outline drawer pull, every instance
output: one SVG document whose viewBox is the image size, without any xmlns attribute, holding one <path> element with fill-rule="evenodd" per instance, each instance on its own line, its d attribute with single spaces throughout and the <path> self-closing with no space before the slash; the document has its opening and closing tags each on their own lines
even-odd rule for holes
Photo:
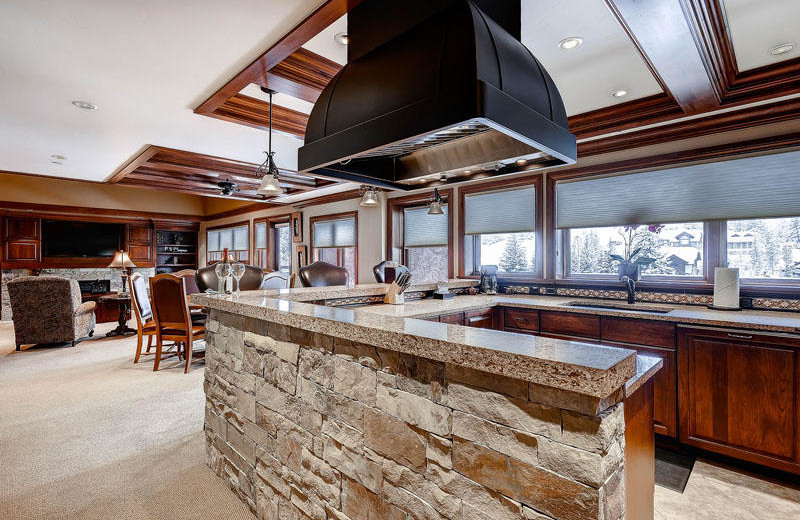
<svg viewBox="0 0 800 520">
<path fill-rule="evenodd" d="M 474 323 L 480 321 L 491 319 L 491 317 L 489 316 L 477 316 L 475 317 L 468 317 L 469 324 L 470 323 Z"/>
<path fill-rule="evenodd" d="M 732 338 L 743 339 L 752 339 L 753 337 L 752 335 L 742 334 L 728 333 L 727 335 Z"/>
</svg>

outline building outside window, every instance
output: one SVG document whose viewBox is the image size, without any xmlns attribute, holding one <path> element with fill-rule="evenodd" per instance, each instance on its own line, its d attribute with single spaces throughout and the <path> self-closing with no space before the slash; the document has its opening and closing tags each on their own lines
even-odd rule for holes
<svg viewBox="0 0 800 520">
<path fill-rule="evenodd" d="M 464 197 L 464 274 L 480 275 L 481 265 L 496 265 L 500 274 L 518 275 L 527 273 L 532 274 L 537 272 L 536 245 L 535 188 L 530 186 L 516 188 L 468 194 Z"/>
<path fill-rule="evenodd" d="M 447 205 L 442 206 L 443 214 L 437 215 L 428 214 L 428 205 L 419 207 L 408 207 L 403 210 L 404 235 L 403 239 L 404 263 L 409 269 L 415 282 L 422 282 L 443 281 L 449 279 L 449 210 Z"/>
<path fill-rule="evenodd" d="M 642 276 L 683 277 L 702 277 L 704 273 L 703 257 L 704 253 L 704 224 L 700 222 L 678 224 L 617 226 L 590 228 L 569 229 L 567 233 L 569 275 L 616 275 L 618 263 L 611 258 L 612 253 L 623 257 L 640 247 L 640 256 L 652 258 L 656 261 L 648 266 L 642 268 Z"/>
<path fill-rule="evenodd" d="M 249 223 L 240 225 L 211 229 L 207 230 L 207 263 L 210 264 L 217 261 L 222 260 L 224 249 L 228 248 L 229 254 L 233 260 L 248 263 L 249 261 Z"/>
<path fill-rule="evenodd" d="M 727 222 L 727 263 L 729 267 L 739 268 L 741 278 L 750 279 L 800 279 L 800 217 L 788 218 L 733 220 Z"/>
<path fill-rule="evenodd" d="M 357 281 L 357 212 L 350 212 L 341 214 L 310 218 L 312 260 L 321 261 L 336 265 L 347 269 L 350 280 L 354 282 Z"/>
</svg>

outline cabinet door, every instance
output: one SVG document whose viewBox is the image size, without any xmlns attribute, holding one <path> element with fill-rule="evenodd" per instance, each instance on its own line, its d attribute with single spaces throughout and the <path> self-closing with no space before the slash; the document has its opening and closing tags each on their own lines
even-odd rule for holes
<svg viewBox="0 0 800 520">
<path fill-rule="evenodd" d="M 460 312 L 456 313 L 447 314 L 439 316 L 439 321 L 443 323 L 462 325 L 464 324 L 464 313 Z"/>
<path fill-rule="evenodd" d="M 40 238 L 40 220 L 36 218 L 5 217 L 5 236 L 7 241 L 26 240 L 38 241 Z"/>
<path fill-rule="evenodd" d="M 539 311 L 531 309 L 513 308 L 503 308 L 503 324 L 504 330 L 507 329 L 515 331 L 520 330 L 534 332 L 538 332 L 539 328 Z"/>
<path fill-rule="evenodd" d="M 679 333 L 679 400 L 681 440 L 686 443 L 716 452 L 791 471 L 799 472 L 797 431 L 800 401 L 798 397 L 798 341 L 792 338 L 761 335 L 732 331 L 681 329 Z"/>
<path fill-rule="evenodd" d="M 474 310 L 465 312 L 464 324 L 467 326 L 479 328 L 494 329 L 494 312 L 492 308 L 488 308 L 486 309 Z"/>
<path fill-rule="evenodd" d="M 152 266 L 154 262 L 153 257 L 153 228 L 148 224 L 127 224 L 127 247 L 130 258 L 137 266 L 146 267 Z"/>
<path fill-rule="evenodd" d="M 552 311 L 548 311 L 542 310 L 540 314 L 539 322 L 542 335 L 551 337 L 599 339 L 600 335 L 600 319 L 597 315 Z"/>
</svg>

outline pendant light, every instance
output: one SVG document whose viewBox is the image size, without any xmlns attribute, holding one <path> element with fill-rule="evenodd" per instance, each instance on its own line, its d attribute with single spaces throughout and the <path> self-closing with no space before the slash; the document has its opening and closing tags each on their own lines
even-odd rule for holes
<svg viewBox="0 0 800 520">
<path fill-rule="evenodd" d="M 442 208 L 443 200 L 438 191 L 438 188 L 434 188 L 433 196 L 433 200 L 428 202 L 429 209 L 427 213 L 429 215 L 443 215 L 444 213 Z"/>
<path fill-rule="evenodd" d="M 364 185 L 361 186 L 362 199 L 359 206 L 368 207 L 375 207 L 380 205 L 378 198 L 377 188 Z"/>
<path fill-rule="evenodd" d="M 258 194 L 267 196 L 284 194 L 284 191 L 279 182 L 279 172 L 273 158 L 275 153 L 272 149 L 272 110 L 274 90 L 264 87 L 260 88 L 269 95 L 269 148 L 266 159 L 259 167 L 256 172 L 257 175 L 263 175 L 260 187 L 257 191 Z"/>
</svg>

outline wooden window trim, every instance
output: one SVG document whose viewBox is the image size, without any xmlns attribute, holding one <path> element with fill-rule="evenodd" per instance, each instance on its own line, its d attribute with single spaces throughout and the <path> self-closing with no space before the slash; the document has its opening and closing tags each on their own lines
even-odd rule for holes
<svg viewBox="0 0 800 520">
<path fill-rule="evenodd" d="M 536 220 L 534 233 L 535 237 L 535 252 L 536 270 L 531 273 L 510 274 L 506 273 L 498 273 L 498 279 L 505 280 L 530 282 L 535 281 L 543 281 L 544 244 L 545 216 L 544 207 L 545 193 L 542 173 L 534 176 L 527 176 L 510 179 L 503 179 L 472 185 L 463 186 L 459 188 L 459 205 L 458 232 L 457 236 L 459 256 L 458 278 L 478 278 L 477 273 L 466 273 L 464 262 L 465 222 L 465 202 L 466 196 L 478 193 L 495 191 L 503 189 L 519 187 L 533 187 L 535 191 L 536 202 L 535 215 Z"/>
<path fill-rule="evenodd" d="M 250 265 L 251 264 L 253 249 L 253 236 L 251 220 L 246 220 L 234 223 L 207 227 L 205 230 L 206 235 L 205 239 L 206 243 L 206 265 L 209 265 L 208 254 L 209 254 L 207 233 L 211 231 L 232 228 L 242 227 L 246 226 L 248 229 L 248 251 L 246 264 Z"/>
<path fill-rule="evenodd" d="M 252 224 L 253 228 L 253 235 L 251 241 L 253 262 L 255 263 L 256 253 L 256 240 L 255 233 L 256 225 L 262 223 L 266 223 L 267 235 L 267 246 L 266 251 L 267 265 L 261 267 L 278 271 L 278 261 L 277 257 L 278 251 L 276 246 L 275 225 L 284 223 L 291 224 L 291 212 L 283 215 L 264 217 L 254 219 Z"/>
<path fill-rule="evenodd" d="M 309 224 L 308 228 L 309 238 L 309 253 L 313 261 L 314 256 L 313 231 L 315 222 L 320 222 L 345 219 L 350 217 L 354 218 L 355 231 L 354 242 L 354 248 L 355 252 L 354 259 L 354 271 L 355 283 L 358 284 L 358 262 L 359 258 L 358 237 L 359 228 L 358 225 L 358 211 L 348 211 L 339 213 L 315 216 L 309 217 Z M 337 252 L 337 258 L 342 253 Z"/>
<path fill-rule="evenodd" d="M 404 215 L 403 211 L 407 208 L 420 207 L 426 204 L 432 197 L 432 193 L 426 192 L 406 196 L 387 199 L 387 235 L 385 256 L 387 260 L 406 263 L 405 251 L 404 222 Z M 448 277 L 453 278 L 455 272 L 453 234 L 453 217 L 455 201 L 452 188 L 438 190 L 440 195 L 448 206 Z"/>
</svg>

